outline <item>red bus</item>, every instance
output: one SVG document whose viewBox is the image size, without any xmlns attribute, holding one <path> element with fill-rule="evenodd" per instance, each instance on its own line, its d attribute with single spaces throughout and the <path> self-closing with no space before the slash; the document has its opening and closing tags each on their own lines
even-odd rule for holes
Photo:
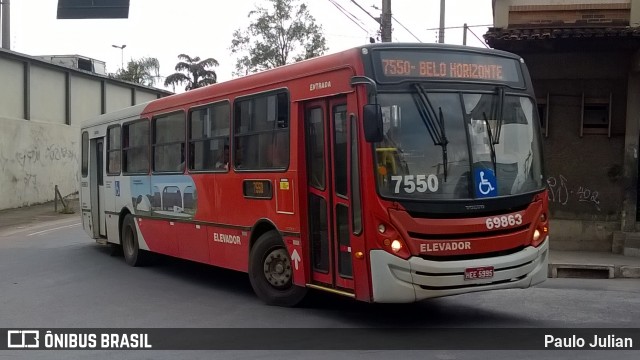
<svg viewBox="0 0 640 360">
<path fill-rule="evenodd" d="M 269 304 L 291 306 L 300 301 L 309 287 L 371 302 L 406 302 L 483 290 L 530 287 L 547 279 L 548 249 L 548 200 L 544 182 L 540 127 L 530 76 L 522 58 L 506 52 L 457 46 L 387 43 L 362 46 L 156 100 L 97 117 L 82 127 L 81 202 L 83 227 L 93 239 L 121 246 L 128 265 L 141 266 L 152 252 L 246 272 L 257 295 Z"/>
</svg>

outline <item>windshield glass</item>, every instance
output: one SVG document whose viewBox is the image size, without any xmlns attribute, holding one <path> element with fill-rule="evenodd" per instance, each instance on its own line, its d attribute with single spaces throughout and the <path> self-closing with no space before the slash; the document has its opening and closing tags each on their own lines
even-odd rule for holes
<svg viewBox="0 0 640 360">
<path fill-rule="evenodd" d="M 542 170 L 537 113 L 534 104 L 528 97 L 506 95 L 499 89 L 493 93 L 447 92 L 428 92 L 416 84 L 411 93 L 380 93 L 378 98 L 383 110 L 384 140 L 375 144 L 377 180 L 380 194 L 385 197 L 432 200 L 474 199 L 521 194 L 542 189 Z"/>
</svg>

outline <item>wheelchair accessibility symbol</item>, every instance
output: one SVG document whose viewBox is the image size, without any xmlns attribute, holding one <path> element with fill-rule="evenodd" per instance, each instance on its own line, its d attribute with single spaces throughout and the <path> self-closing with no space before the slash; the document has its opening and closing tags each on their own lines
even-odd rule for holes
<svg viewBox="0 0 640 360">
<path fill-rule="evenodd" d="M 496 178 L 494 172 L 490 169 L 483 168 L 481 169 L 475 169 L 475 192 L 477 198 L 481 198 L 497 196 L 497 183 Z"/>
</svg>

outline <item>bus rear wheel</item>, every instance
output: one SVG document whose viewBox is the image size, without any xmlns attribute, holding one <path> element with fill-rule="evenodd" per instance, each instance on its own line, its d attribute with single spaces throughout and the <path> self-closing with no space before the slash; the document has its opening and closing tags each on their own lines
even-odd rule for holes
<svg viewBox="0 0 640 360">
<path fill-rule="evenodd" d="M 149 254 L 139 248 L 139 245 L 135 221 L 131 214 L 127 214 L 123 221 L 121 232 L 121 238 L 122 250 L 125 260 L 125 262 L 131 266 L 144 266 L 147 262 Z"/>
<path fill-rule="evenodd" d="M 255 293 L 265 302 L 269 305 L 284 306 L 290 307 L 296 305 L 303 299 L 306 294 L 307 289 L 293 284 L 293 273 L 292 262 L 279 234 L 275 230 L 271 230 L 258 238 L 250 253 L 249 272 L 250 281 Z"/>
</svg>

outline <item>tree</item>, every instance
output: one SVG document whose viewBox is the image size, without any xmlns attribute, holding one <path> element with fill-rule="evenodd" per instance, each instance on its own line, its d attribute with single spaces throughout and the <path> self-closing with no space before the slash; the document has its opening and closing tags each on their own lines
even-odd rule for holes
<svg viewBox="0 0 640 360">
<path fill-rule="evenodd" d="M 184 53 L 177 56 L 181 61 L 176 64 L 175 69 L 177 72 L 167 77 L 164 84 L 165 86 L 174 85 L 181 85 L 186 82 L 185 92 L 186 91 L 217 83 L 217 75 L 215 71 L 207 69 L 211 67 L 219 66 L 218 61 L 213 58 L 209 58 L 202 60 L 197 56 L 192 58 Z"/>
<path fill-rule="evenodd" d="M 327 50 L 325 38 L 322 33 L 322 26 L 316 24 L 315 19 L 309 12 L 305 3 L 299 4 L 299 0 L 264 0 L 270 5 L 266 7 L 258 6 L 248 14 L 252 24 L 244 31 L 238 29 L 234 31 L 232 43 L 230 48 L 231 52 L 240 56 L 237 61 L 235 75 L 239 76 L 276 67 L 321 55 Z"/>
<path fill-rule="evenodd" d="M 147 57 L 128 61 L 126 69 L 120 69 L 114 74 L 114 78 L 139 84 L 147 86 L 154 86 L 156 80 L 159 76 L 159 61 L 155 58 Z"/>
</svg>

